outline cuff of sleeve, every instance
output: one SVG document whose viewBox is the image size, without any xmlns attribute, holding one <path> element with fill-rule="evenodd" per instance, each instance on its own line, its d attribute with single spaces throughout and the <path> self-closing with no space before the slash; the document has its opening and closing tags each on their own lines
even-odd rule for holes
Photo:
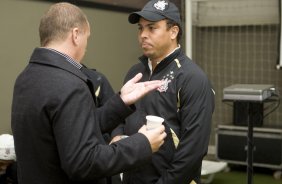
<svg viewBox="0 0 282 184">
<path fill-rule="evenodd" d="M 151 160 L 152 155 L 152 151 L 150 143 L 146 136 L 141 133 L 137 133 L 125 139 L 120 140 L 123 141 L 127 141 L 131 143 L 131 145 L 135 145 L 136 154 L 138 154 L 134 156 L 142 158 L 143 159 L 139 160 L 140 162 L 140 163 L 144 164 L 144 162 L 150 162 Z"/>
<path fill-rule="evenodd" d="M 136 109 L 135 105 L 133 104 L 132 104 L 128 106 L 124 103 L 120 96 L 121 92 L 119 91 L 118 93 L 119 97 L 123 104 L 129 108 L 133 111 L 137 110 Z"/>
<path fill-rule="evenodd" d="M 111 132 L 111 138 L 114 138 L 116 136 L 125 134 L 124 133 L 124 124 L 121 124 Z"/>
</svg>

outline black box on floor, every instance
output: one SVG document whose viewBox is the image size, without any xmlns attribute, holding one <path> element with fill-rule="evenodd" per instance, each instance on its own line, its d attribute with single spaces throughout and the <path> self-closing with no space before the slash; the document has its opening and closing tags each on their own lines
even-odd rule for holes
<svg viewBox="0 0 282 184">
<path fill-rule="evenodd" d="M 263 167 L 277 169 L 282 169 L 282 129 L 262 128 L 254 128 L 253 135 L 253 142 L 254 146 L 253 151 L 253 166 Z M 247 127 L 239 126 L 235 126 L 221 125 L 217 128 L 216 135 L 216 157 L 220 160 L 235 164 L 243 165 L 247 165 Z"/>
<path fill-rule="evenodd" d="M 261 127 L 263 124 L 263 115 L 264 117 L 263 108 L 263 103 L 261 102 L 256 102 L 238 101 L 234 101 L 233 112 L 233 124 L 235 125 L 244 126 L 248 126 L 248 121 L 249 121 L 254 125 L 252 126 Z"/>
</svg>

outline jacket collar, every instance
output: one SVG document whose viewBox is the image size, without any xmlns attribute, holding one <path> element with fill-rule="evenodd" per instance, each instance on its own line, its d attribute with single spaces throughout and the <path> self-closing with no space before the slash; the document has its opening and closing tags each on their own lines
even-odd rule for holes
<svg viewBox="0 0 282 184">
<path fill-rule="evenodd" d="M 156 67 L 153 72 L 156 73 L 158 73 L 160 71 L 168 65 L 176 58 L 182 53 L 182 52 L 181 48 L 180 48 L 176 50 L 168 56 L 161 61 Z M 148 66 L 148 57 L 147 57 L 144 55 L 142 55 L 139 59 L 147 68 Z"/>
<path fill-rule="evenodd" d="M 47 65 L 58 68 L 60 68 L 73 74 L 85 81 L 87 81 L 87 77 L 77 68 L 68 62 L 66 58 L 63 56 L 49 49 L 43 48 L 35 48 L 32 54 L 30 59 L 30 63 L 34 63 L 38 64 Z"/>
</svg>

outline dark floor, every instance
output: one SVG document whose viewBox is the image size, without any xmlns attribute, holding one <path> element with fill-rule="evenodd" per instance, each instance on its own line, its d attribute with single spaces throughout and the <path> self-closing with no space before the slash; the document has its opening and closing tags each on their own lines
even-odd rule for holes
<svg viewBox="0 0 282 184">
<path fill-rule="evenodd" d="M 249 184 L 248 181 L 247 168 L 244 166 L 239 166 L 229 165 L 228 169 L 226 169 L 230 171 L 225 171 L 215 174 L 211 184 Z M 251 184 L 282 184 L 282 175 L 281 177 L 282 170 L 279 171 L 281 172 L 276 172 L 277 170 L 262 168 L 253 168 L 253 178 L 252 176 L 253 183 Z M 276 179 L 275 180 L 274 175 L 275 171 L 277 176 L 278 173 L 278 178 Z"/>
</svg>

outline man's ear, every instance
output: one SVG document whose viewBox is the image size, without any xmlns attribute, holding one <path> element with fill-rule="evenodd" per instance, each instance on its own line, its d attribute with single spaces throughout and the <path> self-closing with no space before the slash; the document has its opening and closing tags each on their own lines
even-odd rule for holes
<svg viewBox="0 0 282 184">
<path fill-rule="evenodd" d="M 170 29 L 171 33 L 171 39 L 176 39 L 179 32 L 179 27 L 178 26 L 174 26 Z"/>
<path fill-rule="evenodd" d="M 75 45 L 78 45 L 79 41 L 78 37 L 79 39 L 79 29 L 77 28 L 73 28 L 72 31 L 72 40 Z"/>
</svg>

